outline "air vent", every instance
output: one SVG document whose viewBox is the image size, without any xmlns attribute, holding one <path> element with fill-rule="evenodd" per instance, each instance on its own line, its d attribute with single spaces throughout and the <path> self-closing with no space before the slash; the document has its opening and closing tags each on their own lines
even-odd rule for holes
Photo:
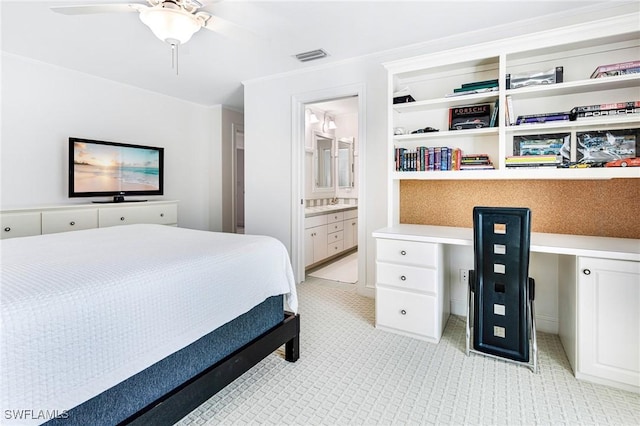
<svg viewBox="0 0 640 426">
<path fill-rule="evenodd" d="M 316 49 L 316 50 L 300 53 L 295 55 L 295 56 L 298 60 L 302 62 L 306 62 L 323 58 L 328 56 L 328 53 L 322 49 Z"/>
</svg>

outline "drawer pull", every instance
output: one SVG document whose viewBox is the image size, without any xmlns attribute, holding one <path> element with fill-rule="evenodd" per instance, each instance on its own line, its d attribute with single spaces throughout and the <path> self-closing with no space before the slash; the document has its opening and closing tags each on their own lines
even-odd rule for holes
<svg viewBox="0 0 640 426">
<path fill-rule="evenodd" d="M 4 230 L 6 232 L 10 232 L 11 230 L 11 228 L 9 227 L 5 227 Z"/>
<path fill-rule="evenodd" d="M 399 253 L 404 256 L 405 254 L 406 256 L 406 251 L 404 250 L 403 250 Z"/>
<path fill-rule="evenodd" d="M 406 315 L 407 313 L 407 311 L 403 309 L 400 311 L 401 315 Z"/>
<path fill-rule="evenodd" d="M 125 220 L 125 217 L 121 217 L 120 220 L 123 221 Z"/>
<path fill-rule="evenodd" d="M 164 217 L 164 213 L 162 213 L 161 212 L 160 217 Z"/>
<path fill-rule="evenodd" d="M 590 275 L 591 273 L 590 269 L 585 269 L 582 271 L 584 275 Z"/>
<path fill-rule="evenodd" d="M 75 225 L 75 221 L 71 221 L 70 224 L 70 226 L 74 226 Z"/>
<path fill-rule="evenodd" d="M 402 275 L 403 276 L 400 276 L 401 281 L 406 281 L 406 276 Z"/>
</svg>

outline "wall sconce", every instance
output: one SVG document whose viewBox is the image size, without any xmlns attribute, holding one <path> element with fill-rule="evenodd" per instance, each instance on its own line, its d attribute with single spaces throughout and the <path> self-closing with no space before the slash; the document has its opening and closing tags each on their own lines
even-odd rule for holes
<svg viewBox="0 0 640 426">
<path fill-rule="evenodd" d="M 319 122 L 320 121 L 318 118 L 312 110 L 307 108 L 305 112 L 308 113 L 308 123 L 311 124 L 315 124 Z"/>
<path fill-rule="evenodd" d="M 324 116 L 323 128 L 323 132 L 325 132 L 328 130 L 335 130 L 337 127 L 333 118 L 327 116 L 326 112 Z"/>
</svg>

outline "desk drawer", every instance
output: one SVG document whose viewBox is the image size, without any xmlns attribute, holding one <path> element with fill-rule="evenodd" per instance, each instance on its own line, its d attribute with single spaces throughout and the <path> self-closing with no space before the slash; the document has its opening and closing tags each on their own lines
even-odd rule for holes
<svg viewBox="0 0 640 426">
<path fill-rule="evenodd" d="M 384 285 L 388 285 L 423 292 L 427 292 L 436 295 L 438 291 L 437 274 L 435 269 L 422 268 L 410 266 L 377 262 L 377 283 Z"/>
<path fill-rule="evenodd" d="M 377 260 L 387 262 L 416 265 L 435 268 L 438 264 L 440 248 L 440 244 L 410 241 L 383 239 L 377 239 Z"/>
<path fill-rule="evenodd" d="M 381 287 L 377 287 L 376 292 L 376 325 L 416 334 L 427 337 L 438 338 L 438 334 L 436 330 L 437 318 L 438 312 L 436 304 L 436 298 L 432 296 L 402 291 Z"/>
</svg>

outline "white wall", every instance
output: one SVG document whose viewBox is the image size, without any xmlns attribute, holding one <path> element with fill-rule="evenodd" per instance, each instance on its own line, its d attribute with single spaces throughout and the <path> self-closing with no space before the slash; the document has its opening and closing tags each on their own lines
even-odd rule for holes
<svg viewBox="0 0 640 426">
<path fill-rule="evenodd" d="M 148 198 L 179 199 L 179 226 L 200 229 L 209 229 L 209 155 L 213 132 L 214 115 L 212 109 L 62 68 L 3 53 L 1 82 L 2 122 L 0 150 L 0 208 L 5 209 L 34 206 L 87 203 L 90 199 L 69 199 L 67 195 L 67 141 L 70 136 L 165 147 L 165 196 Z"/>
</svg>

